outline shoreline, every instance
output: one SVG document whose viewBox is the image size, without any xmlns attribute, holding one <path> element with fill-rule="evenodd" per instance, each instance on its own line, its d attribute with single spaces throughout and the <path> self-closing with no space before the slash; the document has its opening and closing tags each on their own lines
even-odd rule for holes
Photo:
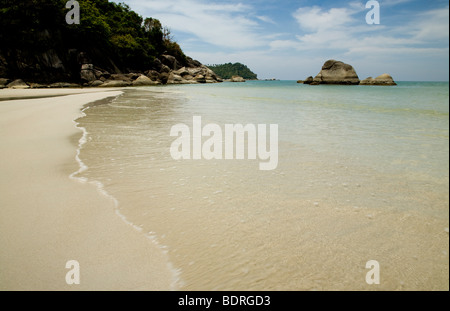
<svg viewBox="0 0 450 311">
<path fill-rule="evenodd" d="M 0 126 L 2 130 L 0 160 L 2 164 L 0 226 L 0 290 L 174 290 L 174 276 L 167 258 L 157 244 L 125 222 L 117 212 L 113 199 L 102 195 L 100 188 L 76 180 L 75 173 L 82 168 L 81 163 L 74 161 L 74 156 L 80 152 L 80 128 L 74 124 L 82 115 L 83 105 L 122 94 L 117 90 L 66 90 L 32 90 L 13 90 L 14 96 L 22 96 L 26 99 L 0 101 Z M 65 269 L 68 260 L 77 260 L 80 265 L 80 285 L 67 285 L 65 278 L 70 269 Z M 0 92 L 0 100 L 12 95 Z M 78 147 L 76 153 L 73 147 L 78 138 Z M 29 98 L 37 95 L 45 98 Z"/>
</svg>

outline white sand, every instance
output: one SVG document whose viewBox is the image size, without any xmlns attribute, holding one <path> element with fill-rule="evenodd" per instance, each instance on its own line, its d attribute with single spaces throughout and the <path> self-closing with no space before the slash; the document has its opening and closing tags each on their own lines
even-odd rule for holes
<svg viewBox="0 0 450 311">
<path fill-rule="evenodd" d="M 76 159 L 76 143 L 81 137 L 82 133 L 72 120 L 80 116 L 80 108 L 86 103 L 111 96 L 117 96 L 121 92 L 89 89 L 80 90 L 0 90 L 0 98 L 30 97 L 80 93 L 89 93 L 69 96 L 8 101 L 0 101 L 0 290 L 170 290 L 173 277 L 166 256 L 160 249 L 142 234 L 126 223 L 116 214 L 113 201 L 100 194 L 94 185 L 81 183 L 69 178 L 70 174 L 78 170 Z M 81 285 L 67 285 L 65 279 L 67 271 L 65 263 L 70 260 L 76 260 L 80 263 Z"/>
</svg>

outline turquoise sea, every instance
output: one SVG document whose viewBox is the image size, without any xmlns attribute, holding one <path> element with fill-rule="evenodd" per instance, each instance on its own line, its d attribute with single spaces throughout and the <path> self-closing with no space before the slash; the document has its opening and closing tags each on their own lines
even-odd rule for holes
<svg viewBox="0 0 450 311">
<path fill-rule="evenodd" d="M 76 120 L 87 132 L 79 157 L 88 168 L 78 176 L 101 183 L 105 191 L 116 199 L 118 213 L 157 243 L 167 254 L 177 279 L 176 288 L 192 290 L 448 290 L 449 210 L 449 82 L 400 82 L 394 87 L 360 86 L 311 86 L 298 84 L 294 81 L 248 81 L 244 83 L 228 83 L 201 85 L 184 85 L 127 89 L 117 98 L 88 105 L 84 111 L 86 116 Z M 170 154 L 170 147 L 175 138 L 170 136 L 171 127 L 181 122 L 192 127 L 193 116 L 201 116 L 203 124 L 277 124 L 279 129 L 279 164 L 274 171 L 259 171 L 257 160 L 174 160 Z M 381 285 L 366 284 L 366 262 L 377 259 L 382 273 Z"/>
</svg>

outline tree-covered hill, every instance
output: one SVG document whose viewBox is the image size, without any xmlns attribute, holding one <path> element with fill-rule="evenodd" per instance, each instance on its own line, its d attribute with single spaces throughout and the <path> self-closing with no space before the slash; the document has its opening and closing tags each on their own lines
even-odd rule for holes
<svg viewBox="0 0 450 311">
<path fill-rule="evenodd" d="M 133 11 L 126 5 L 113 3 L 106 0 L 80 0 L 80 24 L 66 24 L 66 14 L 70 11 L 66 7 L 67 0 L 0 0 L 0 77 L 21 78 L 37 81 L 46 81 L 57 80 L 76 81 L 80 79 L 80 58 L 88 58 L 95 66 L 113 73 L 140 72 L 153 69 L 158 70 L 159 60 L 163 54 L 174 56 L 180 66 L 186 66 L 192 59 L 187 58 L 177 43 L 172 40 L 168 29 L 162 26 L 159 20 L 152 18 L 144 18 Z"/>
<path fill-rule="evenodd" d="M 255 80 L 257 79 L 257 75 L 250 70 L 246 65 L 239 63 L 226 63 L 228 64 L 214 65 L 208 65 L 208 67 L 214 71 L 219 76 L 224 79 L 230 79 L 231 77 L 236 75 L 248 80 Z"/>
</svg>

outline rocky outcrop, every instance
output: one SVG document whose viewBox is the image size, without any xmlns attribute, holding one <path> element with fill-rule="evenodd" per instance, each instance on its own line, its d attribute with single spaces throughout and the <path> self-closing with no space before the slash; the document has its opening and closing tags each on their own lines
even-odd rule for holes
<svg viewBox="0 0 450 311">
<path fill-rule="evenodd" d="M 160 85 L 161 83 L 162 82 L 154 81 L 148 77 L 144 75 L 142 75 L 132 82 L 133 87 L 134 86 L 145 86 Z"/>
<path fill-rule="evenodd" d="M 145 72 L 145 75 L 152 80 L 155 81 L 159 80 L 159 77 L 160 73 L 158 71 L 154 70 L 149 70 Z"/>
<path fill-rule="evenodd" d="M 314 78 L 310 77 L 306 78 L 308 79 L 296 81 L 299 83 L 314 85 L 325 84 L 357 85 L 384 85 L 386 86 L 397 85 L 393 79 L 389 74 L 384 74 L 374 79 L 370 77 L 364 80 L 360 81 L 358 76 L 355 70 L 351 65 L 343 63 L 344 62 L 333 60 L 327 60 L 323 66 L 321 72 Z"/>
<path fill-rule="evenodd" d="M 217 76 L 212 70 L 202 64 L 200 67 L 193 67 L 191 68 L 183 67 L 175 71 L 171 71 L 167 79 L 167 84 L 194 84 L 215 83 L 222 82 L 222 79 Z"/>
<path fill-rule="evenodd" d="M 309 84 L 313 83 L 314 78 L 311 76 L 310 76 L 304 80 L 300 80 L 296 82 L 298 83 L 303 84 Z"/>
<path fill-rule="evenodd" d="M 243 77 L 237 76 L 232 76 L 232 79 L 231 77 L 230 82 L 246 82 L 246 81 Z"/>
<path fill-rule="evenodd" d="M 211 69 L 203 65 L 199 62 L 189 57 L 180 61 L 173 56 L 169 55 L 162 55 L 159 59 L 155 59 L 148 70 L 135 72 L 123 73 L 113 64 L 108 65 L 108 70 L 98 67 L 93 59 L 85 52 L 77 52 L 76 50 L 71 53 L 75 55 L 75 72 L 77 71 L 79 75 L 79 79 L 75 79 L 76 83 L 68 77 L 67 82 L 41 82 L 32 78 L 24 78 L 27 83 L 22 80 L 18 80 L 11 84 L 11 79 L 8 79 L 6 75 L 0 75 L 0 89 L 8 87 L 13 88 L 39 88 L 50 87 L 54 88 L 69 87 L 104 87 L 151 86 L 165 84 L 198 84 L 224 82 Z M 55 56 L 46 60 L 53 65 L 61 65 L 60 57 Z M 66 81 L 58 76 L 53 78 L 57 81 Z M 4 61 L 0 54 L 0 68 Z M 45 71 L 47 67 L 44 67 L 40 70 Z M 64 70 L 65 66 L 59 66 Z"/>
<path fill-rule="evenodd" d="M 181 67 L 177 60 L 174 56 L 170 55 L 162 55 L 161 60 L 162 64 L 166 65 L 171 70 L 177 70 Z"/>
<path fill-rule="evenodd" d="M 313 80 L 312 84 L 310 85 L 329 84 L 358 85 L 361 82 L 353 67 L 340 61 L 332 60 L 327 60 L 323 66 L 320 72 Z"/>
<path fill-rule="evenodd" d="M 389 74 L 383 74 L 374 79 L 371 77 L 368 78 L 362 81 L 361 81 L 360 85 L 369 85 L 388 86 L 393 86 L 397 85 L 393 79 Z"/>
</svg>

